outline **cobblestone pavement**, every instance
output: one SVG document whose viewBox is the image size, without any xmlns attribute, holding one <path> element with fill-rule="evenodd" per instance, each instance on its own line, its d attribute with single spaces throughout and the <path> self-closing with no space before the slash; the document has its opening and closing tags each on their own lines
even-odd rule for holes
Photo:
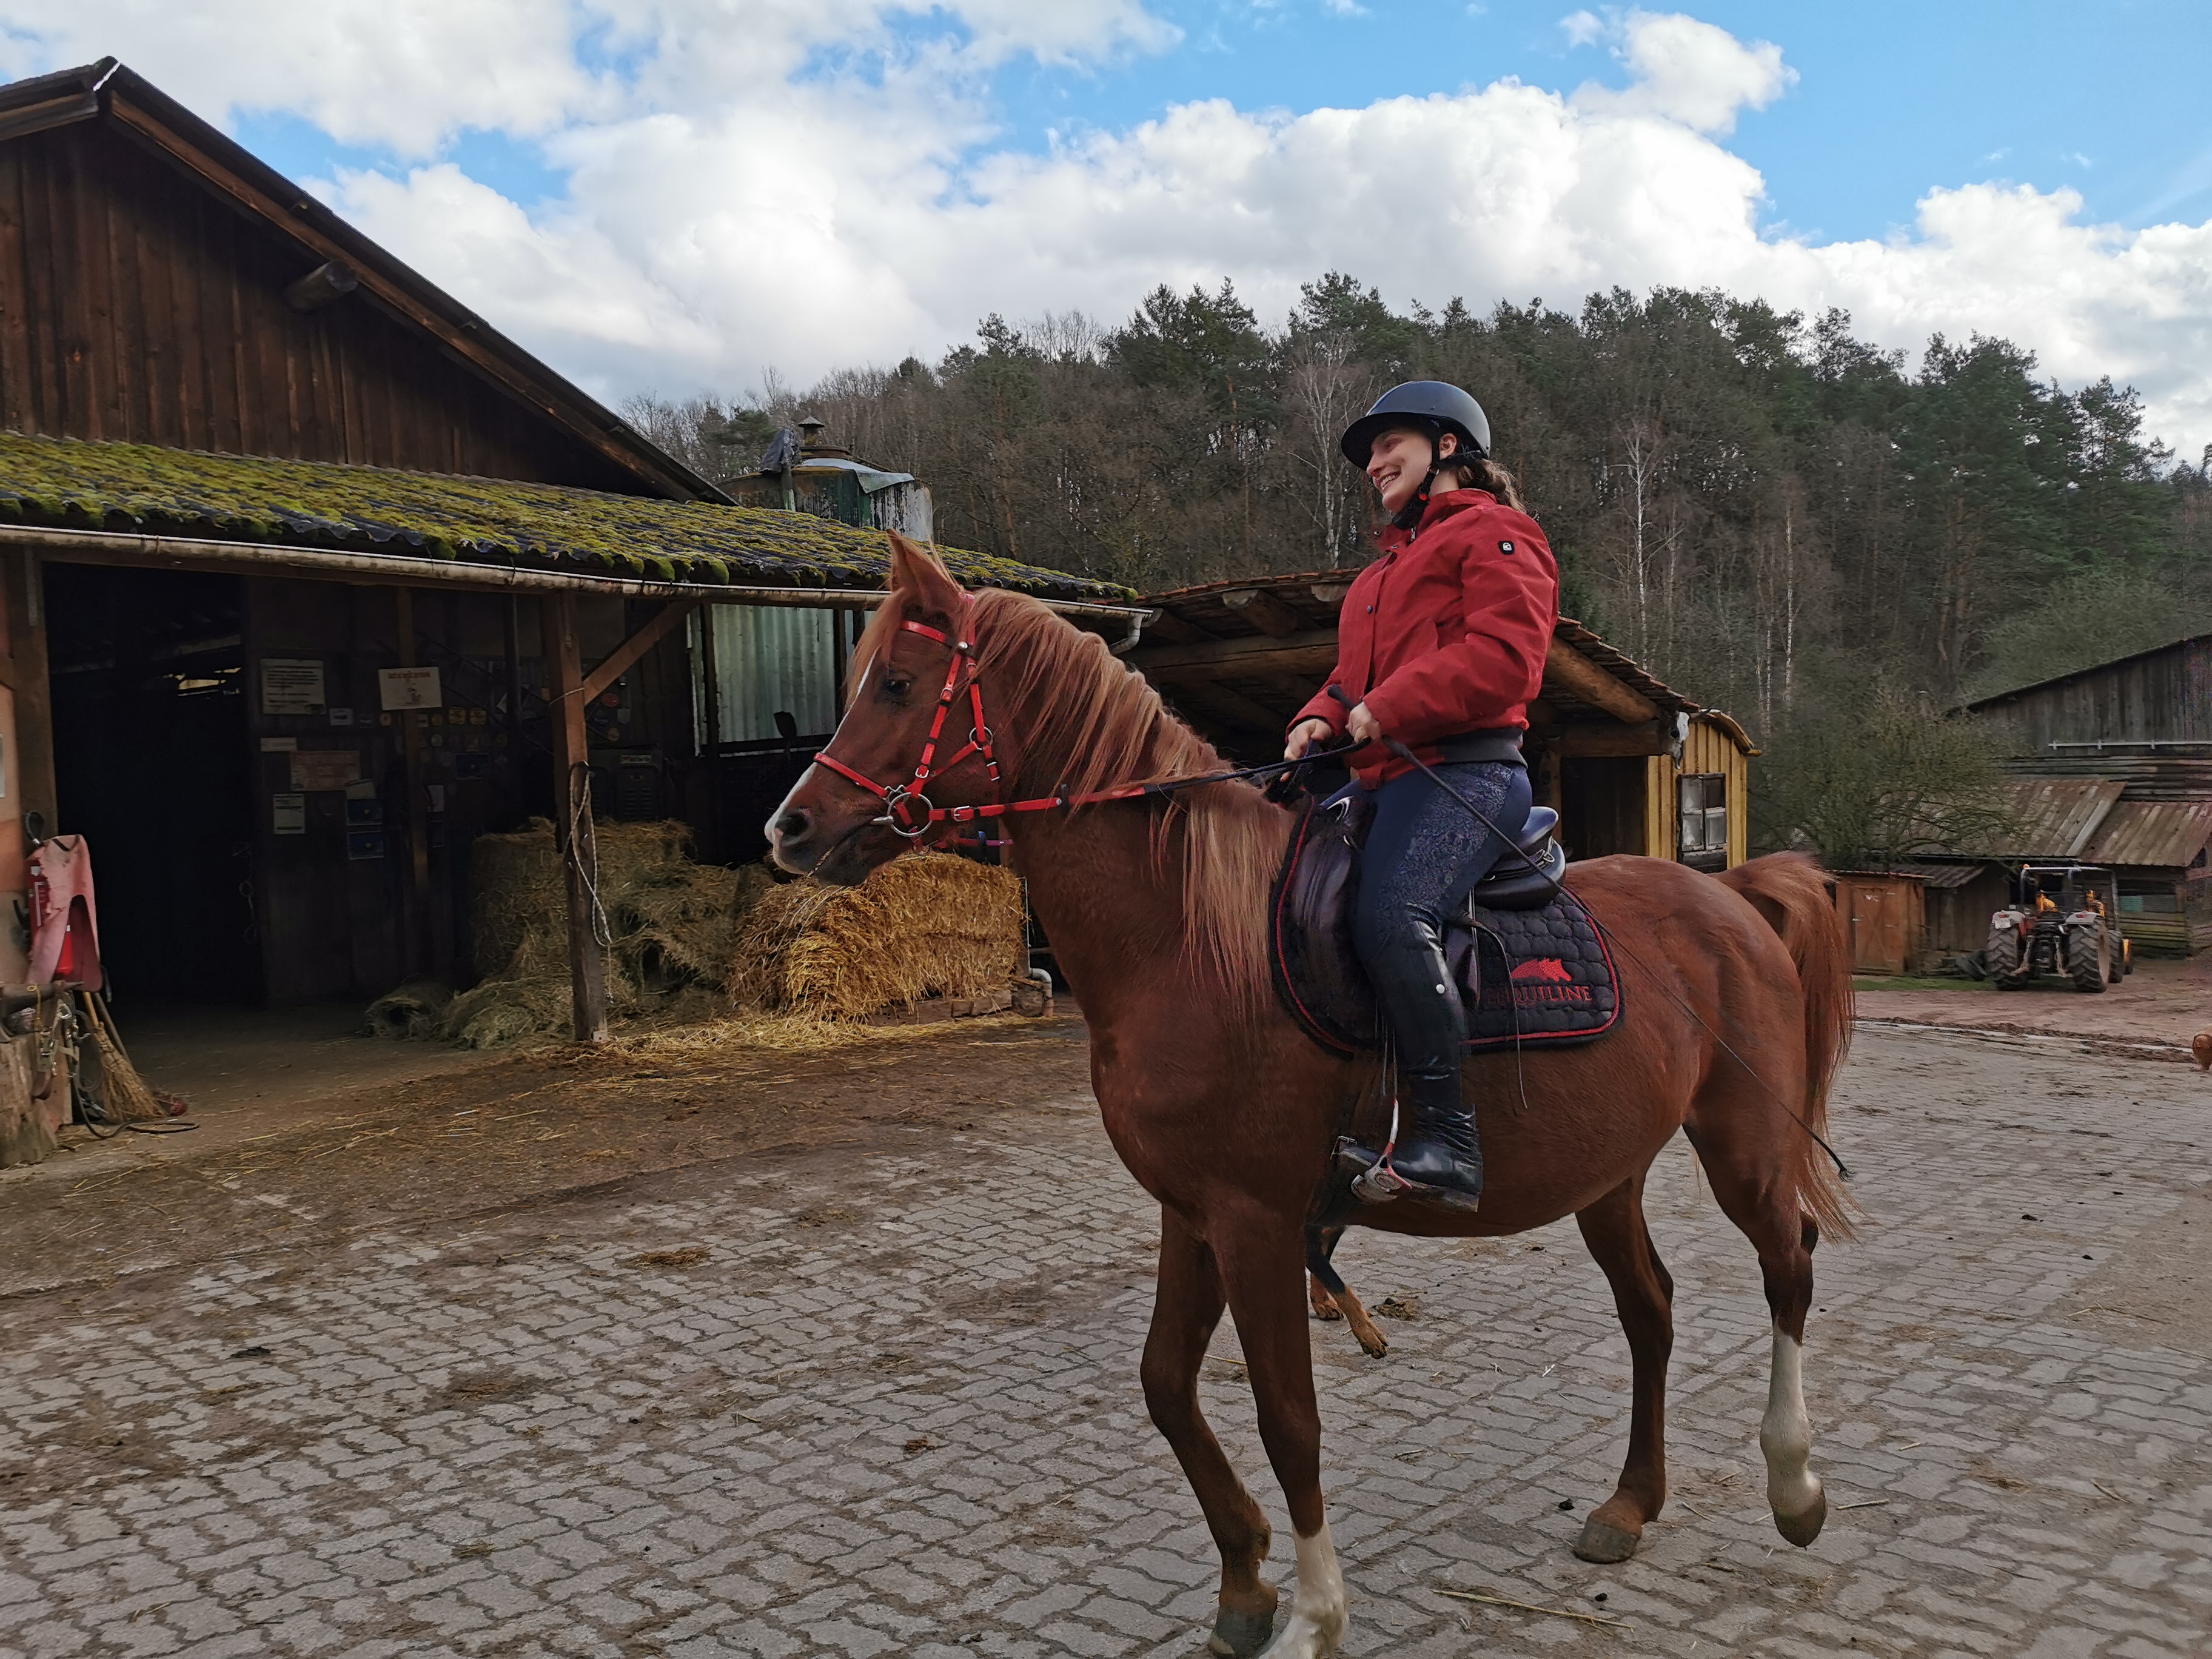
<svg viewBox="0 0 2212 1659">
<path fill-rule="evenodd" d="M 703 1165 L 544 1206 L 315 1249 L 232 1253 L 214 1239 L 199 1269 L 0 1303 L 0 1652 L 124 1655 L 1196 1655 L 1212 1606 L 1212 1554 L 1190 1495 L 1141 1412 L 1134 1368 L 1148 1307 L 1153 1218 L 1079 1100 L 951 1137 L 895 1131 L 860 1149 Z M 1837 1123 L 1877 1224 L 1859 1246 L 1825 1249 L 1806 1370 L 1832 1520 L 1810 1551 L 1781 1546 L 1765 1516 L 1755 1441 L 1768 1342 L 1753 1260 L 1670 1149 L 1653 1195 L 1654 1229 L 1679 1283 L 1671 1424 L 1675 1500 L 1626 1566 L 1588 1567 L 1567 1553 L 1585 1509 L 1609 1491 L 1625 1437 L 1628 1361 L 1601 1280 L 1569 1224 L 1502 1243 L 1424 1245 L 1354 1235 L 1340 1257 L 1368 1299 L 1407 1304 L 1387 1360 L 1361 1358 L 1340 1326 L 1317 1326 L 1333 1518 L 1354 1600 L 1351 1653 L 2182 1655 L 2212 1652 L 2212 1359 L 2204 1297 L 2212 1086 L 2181 1066 L 2093 1061 L 2051 1046 L 1871 1033 L 1850 1069 Z M 1227 1334 L 1204 1384 L 1209 1413 L 1286 1537 Z M 1445 1597 L 1448 1588 L 1615 1618 L 1626 1631 Z"/>
</svg>

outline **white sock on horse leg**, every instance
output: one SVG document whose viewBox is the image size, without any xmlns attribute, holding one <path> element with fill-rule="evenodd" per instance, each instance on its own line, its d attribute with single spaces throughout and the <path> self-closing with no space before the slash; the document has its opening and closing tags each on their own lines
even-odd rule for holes
<svg viewBox="0 0 2212 1659">
<path fill-rule="evenodd" d="M 1297 1565 L 1297 1586 L 1285 1626 L 1265 1650 L 1261 1659 L 1326 1659 L 1337 1653 L 1347 1623 L 1347 1602 L 1340 1568 L 1326 1519 L 1313 1535 L 1294 1534 Z"/>
<path fill-rule="evenodd" d="M 1778 1327 L 1774 1329 L 1769 1397 L 1759 1434 L 1759 1444 L 1768 1468 L 1767 1494 L 1771 1510 L 1780 1516 L 1801 1516 L 1822 1498 L 1821 1484 L 1808 1468 L 1813 1433 L 1802 1392 L 1802 1345 Z"/>
</svg>

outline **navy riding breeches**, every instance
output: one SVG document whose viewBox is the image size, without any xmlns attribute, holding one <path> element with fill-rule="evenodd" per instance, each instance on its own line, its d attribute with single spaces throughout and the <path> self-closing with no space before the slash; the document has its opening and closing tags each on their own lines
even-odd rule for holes
<svg viewBox="0 0 2212 1659">
<path fill-rule="evenodd" d="M 1443 923 L 1509 847 L 1418 770 L 1390 781 L 1370 795 L 1375 810 L 1363 849 L 1352 921 L 1354 946 L 1374 985 L 1392 1036 L 1401 1080 L 1412 1092 L 1456 1091 L 1466 1030 L 1464 1011 L 1447 971 L 1442 950 Z M 1531 786 L 1525 767 L 1497 762 L 1439 764 L 1433 770 L 1508 836 L 1517 838 L 1532 809 Z"/>
</svg>

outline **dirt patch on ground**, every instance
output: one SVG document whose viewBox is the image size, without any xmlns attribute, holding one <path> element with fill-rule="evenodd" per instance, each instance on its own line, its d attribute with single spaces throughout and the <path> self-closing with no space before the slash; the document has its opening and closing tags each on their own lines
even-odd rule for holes
<svg viewBox="0 0 2212 1659">
<path fill-rule="evenodd" d="M 809 1053 L 685 1040 L 605 1050 L 540 1049 L 446 1073 L 210 1119 L 201 1134 L 71 1142 L 45 1164 L 0 1173 L 9 1248 L 0 1262 L 0 1296 L 152 1269 L 222 1253 L 330 1243 L 369 1228 L 496 1209 L 654 1171 L 776 1149 L 862 1141 L 878 1124 L 969 1128 L 984 1115 L 1036 1111 L 1036 1102 L 1088 1087 L 1087 1044 L 1080 1019 L 1008 1018 L 876 1033 L 857 1045 Z M 674 1261 L 640 1267 L 682 1271 Z"/>
<path fill-rule="evenodd" d="M 2059 1307 L 2073 1322 L 2096 1328 L 2130 1346 L 2158 1346 L 2212 1358 L 2212 1191 L 2201 1188 L 2183 1199 L 2174 1209 L 2071 1288 Z"/>
<path fill-rule="evenodd" d="M 2168 1047 L 2185 1054 L 2194 1034 L 2212 1026 L 2212 959 L 2193 958 L 2186 962 L 2142 960 L 2124 981 L 2101 994 L 2083 994 L 2056 981 L 2040 981 L 2029 988 L 2001 994 L 1985 981 L 1960 981 L 1956 989 L 1859 990 L 1856 1001 L 1861 1018 L 2025 1035 L 2078 1036 L 2087 1040 Z"/>
</svg>

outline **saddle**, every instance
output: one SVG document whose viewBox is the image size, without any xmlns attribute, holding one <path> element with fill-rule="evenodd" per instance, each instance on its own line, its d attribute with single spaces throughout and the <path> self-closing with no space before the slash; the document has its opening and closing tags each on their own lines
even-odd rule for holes
<svg viewBox="0 0 2212 1659">
<path fill-rule="evenodd" d="M 1620 1012 L 1618 977 L 1603 936 L 1580 902 L 1555 886 L 1567 863 L 1554 837 L 1558 813 L 1542 806 L 1531 811 L 1515 854 L 1507 854 L 1474 888 L 1463 908 L 1446 921 L 1445 958 L 1467 1009 L 1470 1053 L 1527 1042 L 1559 1046 L 1592 1042 L 1613 1027 Z M 1306 1033 L 1327 1050 L 1346 1056 L 1381 1048 L 1380 1010 L 1352 945 L 1349 914 L 1364 825 L 1352 799 L 1340 797 L 1307 810 L 1295 829 L 1270 898 L 1270 963 L 1278 996 Z"/>
</svg>

